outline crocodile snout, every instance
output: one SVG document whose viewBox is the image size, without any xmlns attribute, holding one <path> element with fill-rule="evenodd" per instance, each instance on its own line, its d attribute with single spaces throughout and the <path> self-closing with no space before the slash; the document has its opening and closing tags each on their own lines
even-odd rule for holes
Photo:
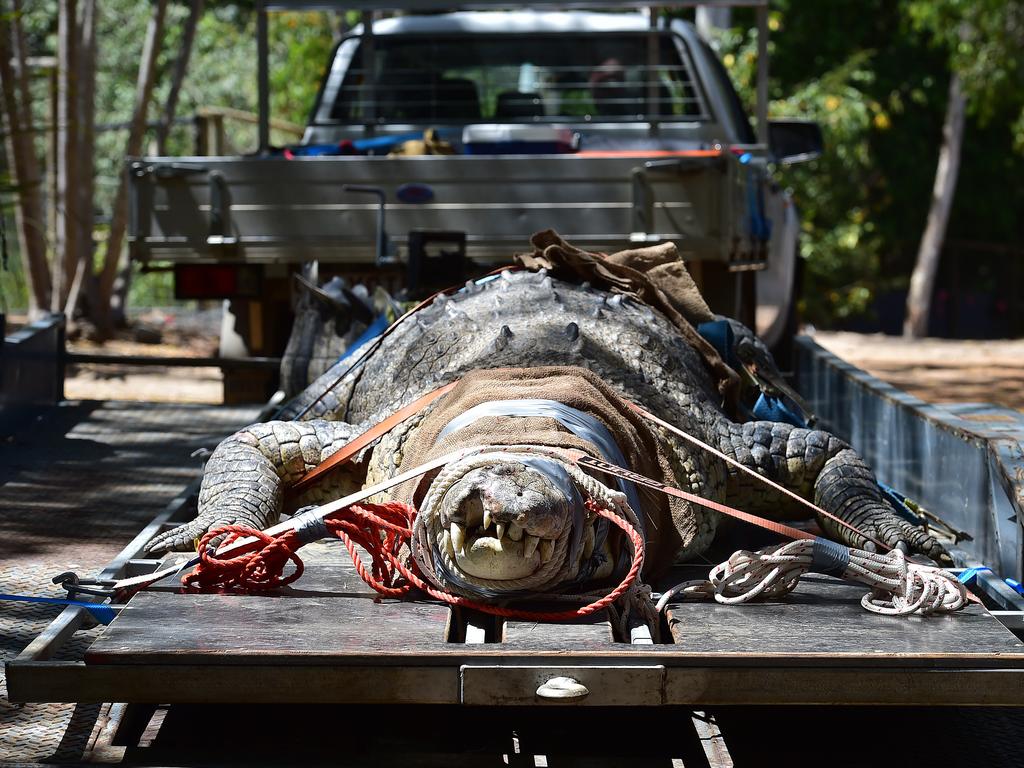
<svg viewBox="0 0 1024 768">
<path fill-rule="evenodd" d="M 528 577 L 545 566 L 559 553 L 564 558 L 568 548 L 557 545 L 569 537 L 577 510 L 573 509 L 577 502 L 544 473 L 517 461 L 508 460 L 473 469 L 451 487 L 441 500 L 440 519 L 444 529 L 444 545 L 460 570 L 473 577 L 494 580 L 508 580 Z M 594 533 L 592 525 L 587 525 L 583 537 L 583 552 L 588 558 L 593 550 Z"/>
</svg>

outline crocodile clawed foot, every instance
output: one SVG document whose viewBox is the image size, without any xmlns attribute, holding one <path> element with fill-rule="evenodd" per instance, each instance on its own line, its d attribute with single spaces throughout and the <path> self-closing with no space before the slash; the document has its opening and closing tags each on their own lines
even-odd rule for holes
<svg viewBox="0 0 1024 768">
<path fill-rule="evenodd" d="M 873 552 L 879 549 L 870 539 L 874 539 L 884 544 L 887 549 L 898 549 L 909 555 L 923 555 L 931 559 L 943 567 L 952 567 L 954 562 L 952 557 L 941 543 L 923 528 L 908 521 L 886 507 L 870 517 L 870 524 L 858 526 L 860 530 L 870 538 L 866 539 L 854 534 L 852 545 Z"/>
<path fill-rule="evenodd" d="M 216 527 L 232 524 L 235 520 L 218 520 L 211 522 L 207 519 L 199 518 L 158 535 L 147 544 L 144 551 L 148 554 L 161 554 L 177 551 L 194 551 L 199 540 L 210 530 Z M 220 537 L 212 542 L 216 546 L 224 538 Z"/>
</svg>

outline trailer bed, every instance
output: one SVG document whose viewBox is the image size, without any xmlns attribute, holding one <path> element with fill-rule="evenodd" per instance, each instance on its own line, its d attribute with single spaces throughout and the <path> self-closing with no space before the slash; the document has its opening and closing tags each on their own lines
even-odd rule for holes
<svg viewBox="0 0 1024 768">
<path fill-rule="evenodd" d="M 668 610 L 669 635 L 660 645 L 616 643 L 605 614 L 579 623 L 544 624 L 500 619 L 430 601 L 380 600 L 358 577 L 340 541 L 322 541 L 301 550 L 307 572 L 294 586 L 274 595 L 184 594 L 173 576 L 133 598 L 86 652 L 84 664 L 21 660 L 9 669 L 12 696 L 28 700 L 202 703 L 468 704 L 509 706 L 565 703 L 537 696 L 537 688 L 552 677 L 572 677 L 590 691 L 575 703 L 583 706 L 746 705 L 775 704 L 921 704 L 1015 705 L 1024 703 L 1024 644 L 978 603 L 953 616 L 896 618 L 867 613 L 859 604 L 866 588 L 811 574 L 784 600 L 735 606 L 706 603 L 675 603 Z M 697 578 L 707 567 L 678 568 L 672 579 Z"/>
</svg>

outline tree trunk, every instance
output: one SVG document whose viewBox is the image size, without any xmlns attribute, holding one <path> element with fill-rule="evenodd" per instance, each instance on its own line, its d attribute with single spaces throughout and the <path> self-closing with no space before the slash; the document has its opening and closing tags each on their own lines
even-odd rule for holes
<svg viewBox="0 0 1024 768">
<path fill-rule="evenodd" d="M 187 71 L 198 23 L 204 8 L 204 0 L 190 0 L 190 12 L 185 24 L 180 50 L 176 62 L 161 122 L 156 131 L 157 151 L 159 155 L 166 155 L 166 141 L 174 121 L 181 88 Z"/>
<path fill-rule="evenodd" d="M 73 278 L 79 263 L 79 232 L 81 212 L 79 208 L 78 106 L 77 85 L 78 74 L 77 39 L 77 0 L 60 0 L 58 7 L 58 71 L 57 148 L 57 184 L 56 199 L 57 221 L 53 275 L 54 287 L 51 302 L 51 311 L 62 312 L 65 307 Z"/>
<path fill-rule="evenodd" d="M 955 73 L 951 76 L 947 109 L 943 131 L 943 143 L 940 149 L 933 189 L 932 200 L 926 226 L 920 243 L 916 262 L 911 278 L 907 301 L 903 335 L 908 338 L 921 338 L 927 335 L 928 323 L 935 280 L 957 182 L 964 129 L 966 100 L 959 77 Z"/>
<path fill-rule="evenodd" d="M 140 154 L 145 133 L 147 112 L 155 82 L 156 62 L 161 45 L 167 4 L 167 0 L 155 0 L 142 52 L 134 106 L 125 153 L 126 158 Z M 123 321 L 124 307 L 123 297 L 115 307 L 112 302 L 115 282 L 122 262 L 121 254 L 127 220 L 128 207 L 127 194 L 127 171 L 121 171 L 110 228 L 98 293 L 101 332 L 108 332 L 114 323 Z"/>
<path fill-rule="evenodd" d="M 94 240 L 93 236 L 95 179 L 94 165 L 95 137 L 96 24 L 96 0 L 83 0 L 79 19 L 77 60 L 78 82 L 77 104 L 75 108 L 78 152 L 77 159 L 78 187 L 76 241 L 78 259 L 64 309 L 65 316 L 72 322 L 82 286 L 92 281 Z"/>
<path fill-rule="evenodd" d="M 20 253 L 28 286 L 29 315 L 35 318 L 50 306 L 52 283 L 46 257 L 40 167 L 34 144 L 32 123 L 31 102 L 29 98 L 28 75 L 23 46 L 18 44 L 23 38 L 20 30 L 21 16 L 19 3 L 15 0 L 11 11 L 5 5 L 0 6 L 0 81 L 3 93 L 3 108 L 7 131 L 5 144 L 8 167 L 13 173 L 18 195 L 16 215 Z M 17 72 L 12 65 L 12 58 L 16 62 Z"/>
</svg>

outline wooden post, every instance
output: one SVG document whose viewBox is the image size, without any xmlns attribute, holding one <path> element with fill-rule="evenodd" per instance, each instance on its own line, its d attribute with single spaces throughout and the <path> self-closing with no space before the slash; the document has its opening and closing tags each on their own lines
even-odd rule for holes
<svg viewBox="0 0 1024 768">
<path fill-rule="evenodd" d="M 57 135 L 57 192 L 56 196 L 57 220 L 53 274 L 54 289 L 51 298 L 51 311 L 63 313 L 71 286 L 71 282 L 79 261 L 78 254 L 80 242 L 78 224 L 80 198 L 78 189 L 79 175 L 77 109 L 78 103 L 77 88 L 78 68 L 77 45 L 77 0 L 58 0 L 58 118 L 56 127 Z"/>
</svg>

